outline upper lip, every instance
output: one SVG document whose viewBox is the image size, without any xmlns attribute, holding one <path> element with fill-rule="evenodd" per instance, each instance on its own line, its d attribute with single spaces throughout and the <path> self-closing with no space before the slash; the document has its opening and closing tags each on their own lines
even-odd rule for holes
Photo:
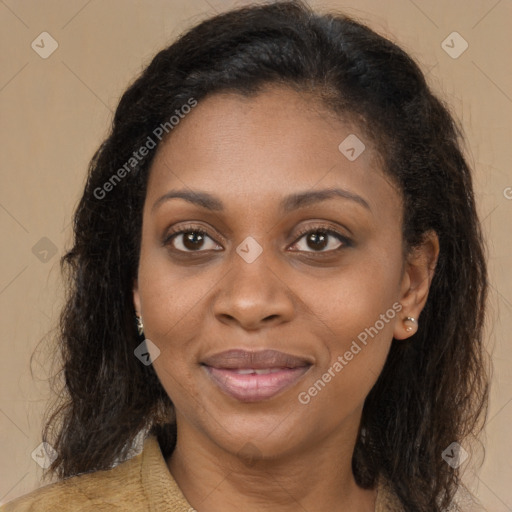
<svg viewBox="0 0 512 512">
<path fill-rule="evenodd" d="M 258 351 L 249 351 L 241 349 L 234 349 L 221 352 L 208 357 L 202 361 L 202 364 L 215 368 L 234 369 L 256 369 L 279 368 L 294 368 L 308 366 L 312 364 L 309 358 L 294 355 L 270 349 Z"/>
</svg>

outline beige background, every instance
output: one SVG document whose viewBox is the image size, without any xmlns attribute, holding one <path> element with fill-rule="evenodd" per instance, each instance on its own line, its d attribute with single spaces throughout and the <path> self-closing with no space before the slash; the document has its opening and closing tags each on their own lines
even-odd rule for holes
<svg viewBox="0 0 512 512">
<path fill-rule="evenodd" d="M 0 303 L 2 335 L 0 349 L 0 504 L 38 487 L 42 471 L 30 455 L 40 443 L 40 430 L 45 403 L 50 394 L 46 379 L 51 369 L 48 349 L 42 344 L 30 368 L 30 357 L 40 339 L 51 339 L 63 298 L 57 260 L 71 241 L 70 216 L 83 188 L 87 162 L 106 133 L 121 92 L 158 49 L 171 42 L 177 34 L 205 17 L 243 3 L 232 0 L 156 0 L 145 2 L 133 0 L 0 0 L 0 38 L 2 63 L 0 70 L 1 159 L 0 216 L 1 238 Z M 512 183 L 510 139 L 512 119 L 512 77 L 509 58 L 512 48 L 512 2 L 508 0 L 345 0 L 332 0 L 310 4 L 338 9 L 363 20 L 404 47 L 419 61 L 434 89 L 450 103 L 467 132 L 468 158 L 476 170 L 475 183 L 478 202 L 488 243 L 492 288 L 488 338 L 494 361 L 492 399 L 486 429 L 486 456 L 480 475 L 467 478 L 488 512 L 512 511 L 512 444 L 510 430 L 512 419 L 512 348 L 510 343 L 512 299 L 511 247 Z M 440 43 L 455 30 L 470 44 L 467 50 L 455 60 L 444 51 Z M 42 31 L 49 32 L 59 45 L 53 54 L 44 60 L 30 46 Z M 474 456 L 465 463 L 469 474 L 478 457 Z"/>
</svg>

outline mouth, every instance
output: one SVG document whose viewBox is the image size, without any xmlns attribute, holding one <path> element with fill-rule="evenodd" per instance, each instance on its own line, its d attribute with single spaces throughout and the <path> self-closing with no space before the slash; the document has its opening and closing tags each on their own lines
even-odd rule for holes
<svg viewBox="0 0 512 512">
<path fill-rule="evenodd" d="M 311 367 L 313 362 L 309 359 L 273 350 L 267 350 L 256 352 L 241 350 L 231 350 L 211 356 L 201 363 L 213 383 L 224 393 L 239 401 L 246 402 L 255 402 L 269 399 L 273 397 L 296 384 Z"/>
</svg>

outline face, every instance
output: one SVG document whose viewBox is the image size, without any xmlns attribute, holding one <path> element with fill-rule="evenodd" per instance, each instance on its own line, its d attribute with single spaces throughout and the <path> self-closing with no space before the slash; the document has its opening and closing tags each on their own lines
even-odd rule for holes
<svg viewBox="0 0 512 512">
<path fill-rule="evenodd" d="M 404 338 L 403 318 L 420 314 L 421 300 L 411 295 L 415 273 L 403 258 L 401 195 L 380 169 L 376 151 L 358 129 L 324 111 L 311 96 L 276 87 L 249 98 L 227 93 L 208 96 L 184 118 L 159 149 L 151 169 L 144 208 L 140 264 L 134 288 L 135 309 L 143 317 L 145 336 L 161 350 L 153 362 L 156 373 L 176 408 L 178 431 L 192 430 L 204 440 L 236 454 L 248 441 L 263 454 L 297 453 L 342 430 L 357 428 L 364 400 L 382 370 L 393 337 Z M 339 145 L 351 134 L 356 134 L 366 147 L 355 160 L 359 145 L 342 152 Z"/>
</svg>

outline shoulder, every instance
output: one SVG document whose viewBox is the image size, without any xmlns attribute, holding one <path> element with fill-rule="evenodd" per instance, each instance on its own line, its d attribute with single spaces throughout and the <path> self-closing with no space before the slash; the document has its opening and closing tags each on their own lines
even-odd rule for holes
<svg viewBox="0 0 512 512">
<path fill-rule="evenodd" d="M 168 469 L 156 437 L 151 435 L 143 441 L 142 451 L 136 450 L 131 458 L 120 463 L 112 469 L 85 473 L 48 485 L 10 502 L 0 508 L 0 512 L 107 512 L 140 512 L 152 510 L 165 510 L 171 512 L 189 512 L 193 509 L 188 502 Z"/>
<path fill-rule="evenodd" d="M 88 510 L 103 511 L 145 510 L 143 487 L 141 478 L 142 454 L 138 454 L 132 458 L 123 462 L 111 469 L 80 474 L 39 488 L 0 507 L 1 512 L 47 512 L 82 511 Z"/>
</svg>

